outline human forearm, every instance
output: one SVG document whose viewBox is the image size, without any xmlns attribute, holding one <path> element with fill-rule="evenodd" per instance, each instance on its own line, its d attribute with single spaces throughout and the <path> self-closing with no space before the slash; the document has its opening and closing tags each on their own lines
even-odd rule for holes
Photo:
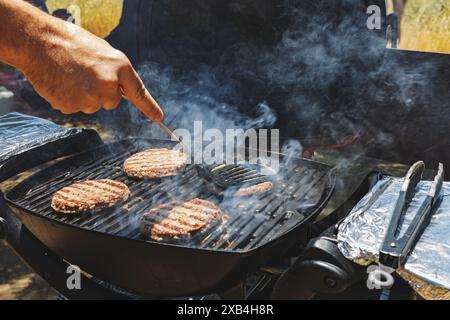
<svg viewBox="0 0 450 320">
<path fill-rule="evenodd" d="M 22 0 L 0 0 L 0 24 L 2 31 L 0 45 L 0 60 L 16 67 L 21 68 L 28 62 L 29 58 L 33 55 L 34 47 L 38 45 L 36 40 L 42 36 L 38 36 L 49 32 L 49 29 L 53 28 L 49 22 L 49 20 L 54 18 L 45 13 Z"/>
</svg>

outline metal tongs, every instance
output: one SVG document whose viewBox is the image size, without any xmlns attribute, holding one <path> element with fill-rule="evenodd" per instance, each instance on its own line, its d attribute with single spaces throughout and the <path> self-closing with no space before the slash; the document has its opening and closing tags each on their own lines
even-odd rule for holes
<svg viewBox="0 0 450 320">
<path fill-rule="evenodd" d="M 196 165 L 196 167 L 204 177 L 210 180 L 221 188 L 226 189 L 230 187 L 253 185 L 265 182 L 270 181 L 266 176 L 256 171 L 255 169 L 247 167 L 243 165 L 226 165 L 222 165 L 207 167 L 203 165 Z M 162 121 L 157 123 L 170 137 L 180 145 L 182 149 L 186 151 L 182 140 Z"/>
<path fill-rule="evenodd" d="M 444 176 L 443 164 L 440 162 L 437 174 L 434 179 L 426 197 L 421 204 L 416 214 L 404 233 L 400 236 L 399 231 L 402 219 L 416 191 L 417 184 L 421 179 L 425 167 L 424 162 L 420 161 L 412 165 L 407 174 L 401 188 L 383 241 L 379 253 L 379 268 L 373 271 L 369 275 L 369 281 L 373 283 L 376 287 L 383 289 L 380 299 L 387 300 L 390 293 L 390 289 L 394 283 L 394 279 L 391 273 L 396 269 L 404 265 L 408 256 L 420 238 L 423 231 L 429 223 L 429 219 L 434 211 L 433 208 L 439 196 L 442 187 Z"/>
</svg>

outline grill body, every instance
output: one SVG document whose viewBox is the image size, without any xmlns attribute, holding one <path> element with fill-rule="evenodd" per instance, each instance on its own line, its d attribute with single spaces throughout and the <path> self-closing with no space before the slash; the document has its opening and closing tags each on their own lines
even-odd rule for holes
<svg viewBox="0 0 450 320">
<path fill-rule="evenodd" d="M 185 180 L 178 181 L 132 181 L 124 175 L 119 164 L 130 154 L 146 148 L 167 146 L 172 142 L 159 140 L 128 140 L 122 142 L 106 145 L 63 160 L 36 174 L 12 189 L 5 197 L 10 207 L 32 233 L 54 252 L 92 275 L 129 290 L 153 296 L 179 296 L 221 291 L 236 284 L 248 273 L 276 258 L 284 255 L 307 239 L 308 223 L 326 203 L 334 187 L 334 174 L 327 165 L 300 159 L 291 160 L 289 167 L 295 167 L 289 181 L 281 184 L 280 188 L 290 188 L 294 182 L 298 184 L 296 189 L 283 189 L 292 201 L 287 201 L 272 193 L 259 198 L 260 208 L 251 207 L 260 213 L 244 212 L 247 208 L 229 208 L 228 221 L 222 230 L 212 228 L 205 233 L 196 235 L 187 243 L 164 243 L 148 241 L 140 237 L 137 225 L 140 215 L 144 210 L 168 199 L 167 195 L 177 191 L 173 186 L 183 186 L 183 181 L 190 183 L 179 196 L 187 198 L 206 195 L 202 187 L 196 183 L 202 180 L 189 168 L 183 175 Z M 57 216 L 48 208 L 52 195 L 60 188 L 77 180 L 109 177 L 128 184 L 132 195 L 128 203 L 128 211 L 122 207 L 96 214 L 70 218 Z M 153 201 L 137 200 L 141 198 L 150 199 Z"/>
</svg>

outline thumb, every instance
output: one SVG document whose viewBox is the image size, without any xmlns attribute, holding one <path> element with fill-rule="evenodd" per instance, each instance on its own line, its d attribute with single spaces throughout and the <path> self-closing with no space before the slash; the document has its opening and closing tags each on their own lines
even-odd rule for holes
<svg viewBox="0 0 450 320">
<path fill-rule="evenodd" d="M 154 121 L 159 122 L 164 118 L 164 114 L 161 108 L 156 101 L 151 95 L 146 88 L 144 84 L 139 76 L 132 66 L 128 66 L 130 67 L 122 69 L 119 75 L 119 81 L 120 85 L 123 95 L 143 113 L 150 119 Z"/>
</svg>

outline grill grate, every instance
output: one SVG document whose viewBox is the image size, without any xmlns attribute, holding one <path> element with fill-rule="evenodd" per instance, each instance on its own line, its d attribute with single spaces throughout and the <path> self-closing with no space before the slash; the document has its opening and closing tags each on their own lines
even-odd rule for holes
<svg viewBox="0 0 450 320">
<path fill-rule="evenodd" d="M 217 185 L 223 188 L 248 186 L 270 181 L 269 177 L 261 174 L 258 170 L 260 168 L 252 168 L 248 165 L 243 165 L 225 164 L 227 165 L 211 166 L 206 168 L 199 166 L 200 170 L 206 171 L 205 176 L 211 180 Z"/>
<path fill-rule="evenodd" d="M 326 188 L 327 171 L 315 168 L 302 161 L 291 161 L 285 164 L 280 175 L 287 179 L 277 178 L 272 191 L 250 197 L 232 197 L 225 195 L 218 196 L 209 192 L 204 180 L 194 165 L 189 165 L 180 176 L 151 180 L 136 180 L 127 176 L 122 170 L 122 163 L 129 156 L 151 146 L 140 143 L 134 143 L 116 150 L 110 149 L 105 153 L 94 153 L 94 158 L 79 164 L 71 170 L 57 176 L 31 189 L 23 196 L 14 202 L 24 208 L 47 217 L 84 228 L 119 236 L 144 240 L 139 231 L 139 220 L 144 211 L 163 203 L 176 199 L 187 200 L 198 197 L 214 202 L 220 206 L 225 215 L 224 221 L 211 226 L 206 230 L 195 234 L 181 244 L 198 248 L 243 251 L 254 248 L 288 231 L 308 216 L 309 209 L 317 207 Z M 94 213 L 75 217 L 56 215 L 50 207 L 52 195 L 64 186 L 87 179 L 100 179 L 102 178 L 114 179 L 128 185 L 131 193 L 128 201 L 124 205 Z M 232 180 L 239 180 L 239 170 L 227 167 L 227 171 L 232 172 Z M 243 174 L 248 174 L 247 170 L 243 170 Z"/>
</svg>

